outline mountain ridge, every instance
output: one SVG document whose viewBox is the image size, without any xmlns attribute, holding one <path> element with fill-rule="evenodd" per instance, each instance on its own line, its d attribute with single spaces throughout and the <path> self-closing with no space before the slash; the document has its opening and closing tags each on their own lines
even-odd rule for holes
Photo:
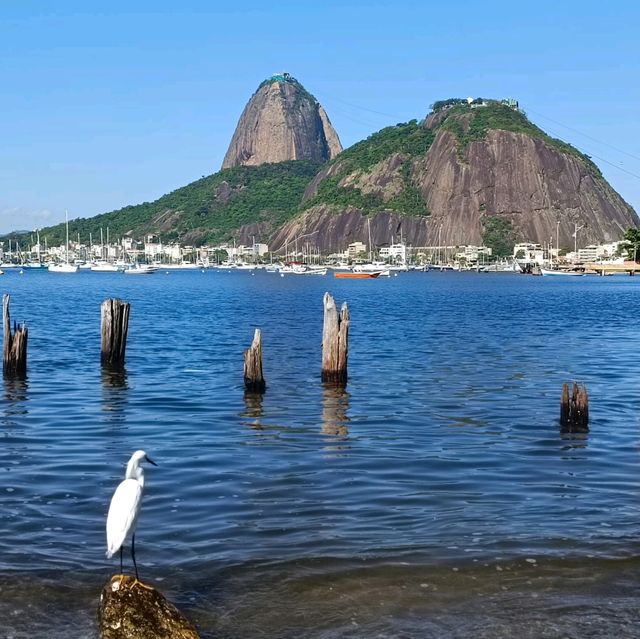
<svg viewBox="0 0 640 639">
<path fill-rule="evenodd" d="M 70 221 L 70 234 L 97 237 L 101 227 L 111 226 L 111 237 L 161 235 L 163 240 L 195 244 L 257 238 L 277 249 L 298 236 L 313 232 L 313 242 L 324 251 L 344 250 L 348 243 L 358 240 L 367 243 L 370 225 L 374 244 L 386 243 L 401 235 L 413 246 L 479 244 L 496 228 L 504 228 L 512 240 L 543 243 L 559 236 L 562 246 L 572 246 L 575 227 L 580 224 L 582 244 L 620 238 L 627 228 L 638 225 L 638 215 L 607 182 L 591 159 L 573 146 L 547 135 L 520 111 L 496 101 L 484 101 L 482 106 L 460 101 L 433 109 L 423 121 L 414 120 L 381 129 L 325 162 L 299 160 L 228 168 L 169 193 L 158 199 L 90 218 Z M 40 231 L 49 235 L 49 244 L 64 238 L 64 224 Z M 277 80 L 264 85 L 282 84 Z"/>
</svg>

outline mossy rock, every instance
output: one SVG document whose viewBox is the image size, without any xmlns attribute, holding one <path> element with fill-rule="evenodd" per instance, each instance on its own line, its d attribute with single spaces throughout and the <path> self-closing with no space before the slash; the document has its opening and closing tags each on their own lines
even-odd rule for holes
<svg viewBox="0 0 640 639">
<path fill-rule="evenodd" d="M 101 593 L 98 615 L 98 625 L 101 639 L 200 639 L 196 629 L 161 593 L 151 586 L 139 582 L 134 577 L 123 575 L 114 575 L 105 585 Z"/>
</svg>

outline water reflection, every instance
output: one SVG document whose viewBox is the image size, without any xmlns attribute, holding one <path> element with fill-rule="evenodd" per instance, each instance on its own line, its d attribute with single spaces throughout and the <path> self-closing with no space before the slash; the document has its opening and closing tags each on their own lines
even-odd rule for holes
<svg viewBox="0 0 640 639">
<path fill-rule="evenodd" d="M 325 384 L 323 387 L 322 412 L 322 433 L 326 435 L 343 437 L 347 437 L 349 433 L 347 424 L 349 420 L 347 413 L 349 406 L 349 393 L 343 388 L 332 385 Z"/>
<path fill-rule="evenodd" d="M 28 381 L 26 377 L 4 377 L 4 417 L 8 421 L 17 416 L 23 416 L 28 414 L 27 403 L 26 405 L 28 386 Z"/>
<path fill-rule="evenodd" d="M 129 387 L 127 377 L 127 372 L 125 368 L 115 368 L 103 366 L 101 370 L 102 394 L 102 410 L 113 417 L 108 418 L 110 422 L 120 423 L 124 422 L 125 411 L 128 401 L 128 393 Z"/>
<path fill-rule="evenodd" d="M 562 450 L 586 449 L 588 446 L 588 433 L 569 433 L 561 430 L 561 439 L 563 443 Z"/>
<path fill-rule="evenodd" d="M 249 391 L 245 391 L 244 396 L 245 410 L 239 414 L 241 417 L 248 418 L 251 420 L 244 423 L 254 429 L 263 429 L 264 427 L 261 422 L 261 418 L 263 414 L 263 394 Z"/>
<path fill-rule="evenodd" d="M 103 388 L 121 388 L 128 389 L 127 372 L 125 367 L 116 367 L 102 366 L 101 373 Z"/>
</svg>

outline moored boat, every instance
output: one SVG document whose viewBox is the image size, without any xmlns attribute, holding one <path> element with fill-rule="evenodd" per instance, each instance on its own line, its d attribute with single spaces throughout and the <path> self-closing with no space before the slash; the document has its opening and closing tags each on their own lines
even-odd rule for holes
<svg viewBox="0 0 640 639">
<path fill-rule="evenodd" d="M 93 264 L 89 269 L 93 272 L 117 272 L 120 270 L 119 267 L 112 263 L 105 261 L 100 260 Z"/>
<path fill-rule="evenodd" d="M 540 268 L 540 274 L 543 276 L 581 276 L 581 277 L 585 275 L 585 273 L 581 271 L 560 270 Z"/>
<path fill-rule="evenodd" d="M 60 263 L 51 264 L 47 267 L 49 272 L 60 273 L 76 273 L 78 270 L 78 266 L 67 262 L 62 262 Z"/>
<path fill-rule="evenodd" d="M 135 264 L 124 270 L 124 274 L 129 275 L 145 275 L 152 274 L 158 271 L 158 267 L 152 265 L 144 264 Z"/>
<path fill-rule="evenodd" d="M 351 272 L 337 271 L 333 273 L 335 278 L 356 279 L 365 279 L 378 278 L 382 273 L 379 271 L 371 271 Z"/>
<path fill-rule="evenodd" d="M 50 264 L 48 267 L 48 272 L 59 273 L 76 273 L 78 270 L 78 265 L 74 263 L 69 263 L 69 236 L 68 213 L 69 212 L 65 211 L 66 236 L 65 251 L 65 261 L 63 262 Z"/>
</svg>

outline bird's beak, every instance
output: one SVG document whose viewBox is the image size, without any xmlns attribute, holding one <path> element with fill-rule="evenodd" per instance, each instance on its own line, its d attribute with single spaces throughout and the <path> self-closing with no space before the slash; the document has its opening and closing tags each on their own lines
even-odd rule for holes
<svg viewBox="0 0 640 639">
<path fill-rule="evenodd" d="M 145 454 L 145 457 L 146 461 L 150 463 L 155 466 L 157 466 L 159 465 L 147 456 Z"/>
</svg>

